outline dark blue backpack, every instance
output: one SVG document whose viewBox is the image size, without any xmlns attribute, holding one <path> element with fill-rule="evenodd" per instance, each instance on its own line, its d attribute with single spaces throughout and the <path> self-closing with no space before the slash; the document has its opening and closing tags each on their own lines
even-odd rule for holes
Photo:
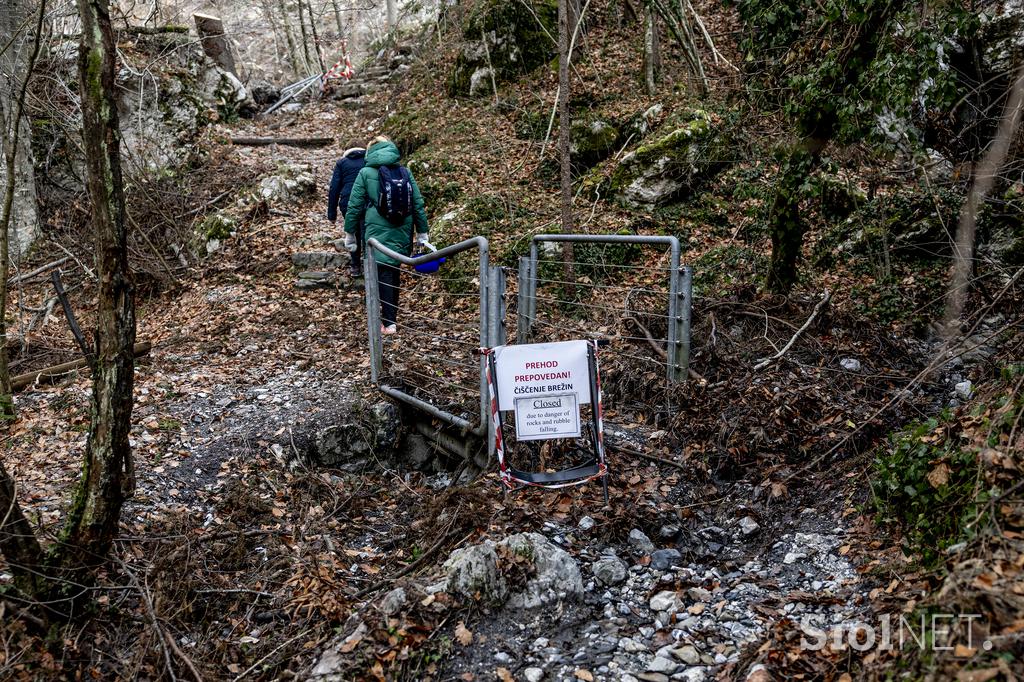
<svg viewBox="0 0 1024 682">
<path fill-rule="evenodd" d="M 400 165 L 379 166 L 379 194 L 376 208 L 379 214 L 393 224 L 402 224 L 413 212 L 413 196 L 411 176 L 407 168 Z"/>
</svg>

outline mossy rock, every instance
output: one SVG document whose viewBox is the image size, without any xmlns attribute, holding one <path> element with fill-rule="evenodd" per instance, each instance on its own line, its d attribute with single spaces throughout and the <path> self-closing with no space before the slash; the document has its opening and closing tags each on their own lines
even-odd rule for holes
<svg viewBox="0 0 1024 682">
<path fill-rule="evenodd" d="M 515 79 L 549 62 L 555 56 L 555 44 L 551 37 L 557 34 L 557 0 L 526 0 L 522 2 L 509 2 L 505 0 L 481 0 L 475 4 L 463 27 L 463 34 L 467 42 L 458 56 L 448 83 L 449 93 L 453 96 L 472 96 L 491 93 L 491 75 L 499 83 Z"/>
<path fill-rule="evenodd" d="M 203 240 L 212 240 L 210 239 L 223 240 L 229 238 L 237 227 L 237 219 L 218 211 L 210 214 L 204 219 L 199 228 L 198 232 Z"/>
<path fill-rule="evenodd" d="M 382 132 L 390 138 L 398 148 L 403 158 L 407 159 L 422 147 L 430 143 L 430 137 L 428 133 L 432 126 L 423 114 L 415 110 L 410 110 L 406 112 L 398 112 L 388 117 L 384 123 Z"/>
<path fill-rule="evenodd" d="M 620 137 L 620 133 L 617 127 L 603 119 L 584 119 L 575 121 L 571 124 L 571 156 L 574 164 L 590 167 L 611 155 L 615 150 Z"/>
<path fill-rule="evenodd" d="M 711 115 L 701 110 L 694 110 L 681 117 L 668 133 L 645 142 L 622 159 L 606 182 L 607 188 L 619 201 L 630 206 L 652 207 L 672 202 L 691 194 L 701 185 L 712 178 L 726 166 L 730 155 L 730 136 L 717 125 Z"/>
</svg>

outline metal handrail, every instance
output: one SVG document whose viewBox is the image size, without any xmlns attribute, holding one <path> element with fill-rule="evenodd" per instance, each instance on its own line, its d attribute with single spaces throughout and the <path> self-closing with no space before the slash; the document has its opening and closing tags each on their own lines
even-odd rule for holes
<svg viewBox="0 0 1024 682">
<path fill-rule="evenodd" d="M 489 244 L 487 239 L 480 235 L 419 256 L 408 256 L 393 250 L 373 238 L 366 240 L 367 252 L 364 262 L 367 314 L 371 356 L 371 374 L 373 382 L 386 394 L 413 406 L 463 431 L 485 437 L 490 426 L 488 393 L 486 381 L 485 358 L 480 357 L 480 410 L 479 421 L 475 424 L 395 387 L 381 384 L 379 380 L 383 363 L 383 342 L 380 331 L 380 307 L 377 266 L 373 253 L 377 251 L 405 265 L 414 266 L 474 249 L 479 250 L 480 314 L 479 344 L 481 348 L 491 345 L 492 326 L 491 321 L 489 283 L 493 281 L 489 271 Z"/>
<path fill-rule="evenodd" d="M 669 282 L 667 358 L 668 362 L 667 372 L 669 381 L 682 381 L 687 377 L 690 351 L 690 338 L 692 295 L 692 268 L 686 267 L 680 268 L 681 250 L 678 238 L 663 235 L 559 234 L 535 234 L 531 241 L 529 260 L 523 259 L 520 264 L 520 277 L 525 279 L 526 286 L 520 285 L 519 327 L 520 343 L 528 336 L 536 320 L 539 244 L 545 242 L 562 242 L 652 245 L 668 246 L 670 250 Z"/>
</svg>

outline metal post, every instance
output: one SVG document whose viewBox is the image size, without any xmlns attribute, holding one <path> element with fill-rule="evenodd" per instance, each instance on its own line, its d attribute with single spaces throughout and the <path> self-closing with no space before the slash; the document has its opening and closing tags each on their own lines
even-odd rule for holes
<svg viewBox="0 0 1024 682">
<path fill-rule="evenodd" d="M 681 312 L 679 282 L 679 269 L 680 251 L 678 242 L 671 244 L 669 283 L 668 327 L 667 352 L 667 377 L 670 384 L 681 380 L 679 368 L 680 334 Z"/>
<path fill-rule="evenodd" d="M 489 303 L 490 303 L 488 282 L 489 278 L 489 248 L 486 240 L 482 239 L 479 248 L 479 269 L 478 280 L 480 284 L 480 319 L 479 342 L 481 348 L 489 347 L 490 341 L 489 316 Z M 488 389 L 486 375 L 486 356 L 481 353 L 479 364 L 480 415 L 479 430 L 489 437 L 491 434 Z"/>
<path fill-rule="evenodd" d="M 595 456 L 599 464 L 604 462 L 604 455 L 601 428 L 601 421 L 598 414 L 599 406 L 599 390 L 597 376 L 598 371 L 596 357 L 595 345 L 591 341 L 588 345 L 589 384 L 590 388 L 593 441 Z M 601 477 L 604 502 L 607 507 L 609 501 L 608 484 L 608 471 Z"/>
<path fill-rule="evenodd" d="M 412 405 L 464 431 L 483 437 L 488 433 L 489 409 L 484 361 L 482 356 L 480 368 L 480 421 L 475 425 L 464 419 L 394 387 L 379 385 L 379 373 L 382 368 L 382 338 L 380 334 L 380 306 L 378 288 L 378 276 L 374 254 L 378 252 L 402 264 L 414 266 L 475 249 L 479 250 L 480 316 L 479 346 L 484 347 L 489 343 L 488 315 L 489 293 L 488 281 L 489 245 L 485 238 L 478 236 L 445 247 L 433 252 L 414 257 L 392 250 L 372 237 L 366 241 L 365 276 L 373 378 L 383 393 Z"/>
<path fill-rule="evenodd" d="M 506 290 L 506 279 L 504 269 L 500 266 L 490 266 L 494 274 L 491 284 L 491 297 L 493 302 L 491 307 L 492 321 L 492 328 L 494 332 L 491 342 L 492 347 L 504 345 L 507 340 L 506 320 L 507 312 L 507 306 L 505 298 Z"/>
<path fill-rule="evenodd" d="M 367 318 L 371 365 L 371 377 L 374 384 L 378 384 L 382 365 L 382 351 L 381 318 L 377 264 L 374 256 L 372 247 L 365 249 L 363 260 Z"/>
<path fill-rule="evenodd" d="M 689 266 L 682 268 L 681 296 L 680 305 L 682 318 L 681 331 L 681 349 L 679 361 L 683 381 L 687 378 L 691 347 L 692 294 L 692 283 L 693 269 Z"/>
<path fill-rule="evenodd" d="M 531 334 L 536 317 L 536 300 L 539 266 L 538 262 L 539 252 L 538 242 L 535 238 L 531 243 L 528 277 L 529 286 L 528 289 L 526 335 L 519 343 L 524 343 L 528 341 Z"/>
<path fill-rule="evenodd" d="M 516 343 L 525 343 L 528 333 L 529 270 L 530 264 L 529 258 L 524 256 L 519 258 L 517 302 L 517 330 Z"/>
</svg>

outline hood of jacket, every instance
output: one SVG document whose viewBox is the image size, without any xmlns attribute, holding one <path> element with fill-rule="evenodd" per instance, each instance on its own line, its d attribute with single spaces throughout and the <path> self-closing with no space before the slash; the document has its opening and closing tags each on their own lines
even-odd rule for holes
<svg viewBox="0 0 1024 682">
<path fill-rule="evenodd" d="M 347 150 L 343 154 L 342 158 L 350 158 L 355 159 L 364 157 L 366 152 L 364 148 L 355 147 Z"/>
<path fill-rule="evenodd" d="M 397 163 L 401 157 L 399 150 L 392 142 L 378 142 L 372 146 L 366 154 L 365 161 L 366 165 L 372 167 L 378 167 Z"/>
</svg>

